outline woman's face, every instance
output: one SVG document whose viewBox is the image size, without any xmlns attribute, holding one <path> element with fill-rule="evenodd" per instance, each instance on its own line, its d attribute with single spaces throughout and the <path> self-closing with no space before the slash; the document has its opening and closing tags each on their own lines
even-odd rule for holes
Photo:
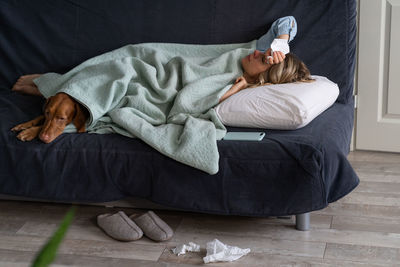
<svg viewBox="0 0 400 267">
<path fill-rule="evenodd" d="M 266 71 L 270 66 L 267 62 L 266 59 L 266 55 L 263 53 L 255 49 L 254 53 L 250 54 L 242 59 L 241 64 L 244 71 L 246 73 L 251 77 L 258 77 L 259 74 Z"/>
</svg>

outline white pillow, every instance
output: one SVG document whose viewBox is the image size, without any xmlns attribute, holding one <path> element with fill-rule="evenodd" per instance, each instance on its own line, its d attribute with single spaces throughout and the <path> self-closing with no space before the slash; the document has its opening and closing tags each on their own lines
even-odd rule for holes
<svg viewBox="0 0 400 267">
<path fill-rule="evenodd" d="M 297 129 L 305 126 L 334 103 L 339 95 L 339 89 L 337 85 L 325 77 L 319 76 L 312 76 L 316 81 L 308 83 L 293 83 L 266 85 L 254 88 L 249 88 L 241 91 L 235 94 L 216 106 L 216 111 L 223 124 L 229 126 L 259 128 L 277 129 L 288 130 Z"/>
</svg>

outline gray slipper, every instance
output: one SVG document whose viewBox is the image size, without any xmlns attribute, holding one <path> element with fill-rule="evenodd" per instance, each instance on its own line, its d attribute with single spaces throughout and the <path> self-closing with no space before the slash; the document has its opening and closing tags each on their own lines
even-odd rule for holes
<svg viewBox="0 0 400 267">
<path fill-rule="evenodd" d="M 165 241 L 170 239 L 173 235 L 173 230 L 159 217 L 152 211 L 148 211 L 148 212 L 138 217 L 135 215 L 129 216 L 142 230 L 147 237 L 155 241 Z"/>
<path fill-rule="evenodd" d="M 143 236 L 143 232 L 122 210 L 117 213 L 113 214 L 102 214 L 97 217 L 97 222 L 100 228 L 104 230 L 104 232 L 113 238 L 120 241 L 133 241 L 139 239 Z"/>
</svg>

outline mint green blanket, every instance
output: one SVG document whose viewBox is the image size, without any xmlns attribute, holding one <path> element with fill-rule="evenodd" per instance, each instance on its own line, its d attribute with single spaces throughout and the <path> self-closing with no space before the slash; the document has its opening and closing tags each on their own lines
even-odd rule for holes
<svg viewBox="0 0 400 267">
<path fill-rule="evenodd" d="M 47 73 L 34 80 L 43 96 L 47 98 L 59 92 L 67 93 L 87 108 L 90 114 L 86 129 L 91 133 L 118 133 L 126 136 L 139 138 L 160 152 L 178 161 L 212 174 L 218 173 L 219 154 L 216 141 L 220 139 L 226 134 L 226 130 L 213 109 L 221 97 L 232 85 L 236 78 L 242 75 L 240 60 L 255 49 L 256 41 L 250 43 L 222 45 L 192 45 L 157 43 L 149 43 L 126 46 L 88 60 L 63 75 L 55 73 Z"/>
</svg>

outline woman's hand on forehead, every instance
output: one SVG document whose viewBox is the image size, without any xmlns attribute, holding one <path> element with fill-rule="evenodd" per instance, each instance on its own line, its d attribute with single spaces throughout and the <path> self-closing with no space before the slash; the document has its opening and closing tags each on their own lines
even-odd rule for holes
<svg viewBox="0 0 400 267">
<path fill-rule="evenodd" d="M 264 53 L 263 62 L 266 64 L 271 64 L 269 65 L 277 64 L 281 63 L 285 58 L 285 54 L 283 52 L 279 51 L 272 52 L 271 48 L 270 48 Z M 270 54 L 272 53 L 272 55 Z"/>
</svg>

